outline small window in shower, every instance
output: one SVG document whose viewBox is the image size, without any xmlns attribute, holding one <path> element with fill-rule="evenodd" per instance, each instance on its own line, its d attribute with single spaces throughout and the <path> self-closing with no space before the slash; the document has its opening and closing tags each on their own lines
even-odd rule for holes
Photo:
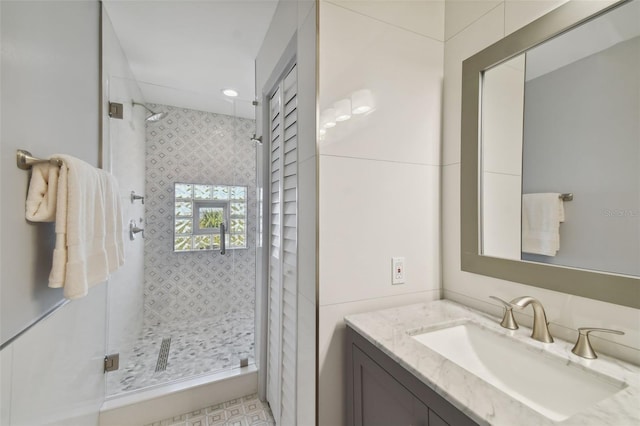
<svg viewBox="0 0 640 426">
<path fill-rule="evenodd" d="M 247 248 L 246 234 L 247 222 L 247 187 L 239 186 L 175 183 L 175 205 L 174 252 L 181 252 L 220 249 L 222 234 L 221 224 L 225 225 L 225 239 L 226 247 L 230 249 L 238 249 Z"/>
<path fill-rule="evenodd" d="M 225 223 L 225 218 L 229 216 L 225 212 L 227 205 L 219 202 L 194 202 L 195 208 L 195 216 L 194 223 L 197 225 L 194 229 L 193 234 L 205 234 L 220 230 L 220 225 Z"/>
</svg>

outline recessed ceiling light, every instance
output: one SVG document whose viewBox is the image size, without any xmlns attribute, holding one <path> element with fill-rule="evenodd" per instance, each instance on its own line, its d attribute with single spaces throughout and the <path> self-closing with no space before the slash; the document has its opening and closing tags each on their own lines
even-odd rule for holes
<svg viewBox="0 0 640 426">
<path fill-rule="evenodd" d="M 236 97 L 238 96 L 238 92 L 236 90 L 228 88 L 229 89 L 223 89 L 222 92 L 225 96 L 232 97 Z"/>
</svg>

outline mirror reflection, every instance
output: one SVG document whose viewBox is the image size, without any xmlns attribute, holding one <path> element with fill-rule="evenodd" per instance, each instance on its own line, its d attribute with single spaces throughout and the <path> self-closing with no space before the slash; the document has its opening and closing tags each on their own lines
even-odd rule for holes
<svg viewBox="0 0 640 426">
<path fill-rule="evenodd" d="M 481 119 L 481 249 L 483 255 L 501 258 L 545 263 L 640 277 L 640 2 L 633 1 L 484 72 L 482 82 Z"/>
</svg>

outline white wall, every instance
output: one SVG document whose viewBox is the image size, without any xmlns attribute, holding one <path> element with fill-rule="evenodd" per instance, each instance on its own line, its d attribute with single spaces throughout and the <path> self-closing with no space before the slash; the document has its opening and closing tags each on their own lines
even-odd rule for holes
<svg viewBox="0 0 640 426">
<path fill-rule="evenodd" d="M 562 1 L 521 1 L 515 0 L 495 1 L 461 2 L 449 0 L 446 4 L 445 78 L 443 136 L 443 200 L 442 204 L 443 232 L 443 281 L 444 297 L 498 315 L 502 309 L 489 301 L 488 296 L 495 295 L 507 300 L 517 296 L 528 295 L 538 298 L 545 305 L 552 335 L 568 340 L 575 340 L 577 327 L 595 326 L 622 330 L 627 334 L 623 336 L 603 335 L 593 337 L 592 341 L 596 350 L 613 354 L 636 363 L 640 363 L 640 310 L 634 309 L 469 273 L 460 271 L 460 121 L 461 73 L 463 60 L 560 5 Z M 611 3 L 603 1 L 583 1 L 586 16 Z M 531 312 L 524 316 L 518 319 L 524 324 L 531 324 Z"/>
<path fill-rule="evenodd" d="M 321 112 L 358 90 L 366 89 L 371 92 L 375 105 L 372 111 L 338 123 L 319 139 L 319 361 L 319 425 L 345 425 L 344 315 L 440 298 L 439 213 L 440 191 L 440 136 L 444 22 L 444 4 L 440 2 L 374 2 L 324 1 L 320 3 L 319 78 L 319 108 Z M 394 255 L 405 257 L 406 284 L 391 285 L 391 259 Z"/>
<path fill-rule="evenodd" d="M 301 426 L 315 424 L 316 410 L 316 236 L 317 229 L 316 208 L 316 176 L 317 170 L 316 137 L 316 19 L 317 9 L 313 0 L 300 0 L 294 1 L 280 0 L 263 44 L 256 59 L 256 92 L 261 104 L 257 109 L 256 124 L 257 135 L 267 140 L 264 130 L 262 97 L 265 92 L 271 89 L 269 80 L 276 77 L 274 73 L 289 43 L 293 39 L 298 71 L 297 93 L 298 105 L 298 291 L 297 352 L 297 424 Z M 265 351 L 264 341 L 256 340 L 256 353 Z M 258 164 L 269 151 L 263 151 L 266 143 L 258 151 Z M 258 247 L 259 269 L 262 248 Z M 258 298 L 266 297 L 258 288 Z M 259 175 L 259 188 L 264 178 Z"/>
<path fill-rule="evenodd" d="M 123 208 L 125 256 L 125 265 L 111 275 L 108 284 L 108 322 L 107 349 L 108 353 L 119 352 L 124 345 L 136 337 L 141 330 L 143 318 L 144 248 L 143 240 L 139 238 L 132 242 L 129 237 L 128 222 L 132 218 L 142 227 L 138 220 L 145 218 L 145 209 L 139 200 L 131 204 L 130 191 L 135 190 L 136 194 L 145 195 L 144 175 L 145 171 L 145 111 L 142 107 L 132 108 L 131 99 L 142 102 L 142 95 L 134 76 L 106 11 L 103 7 L 102 45 L 103 53 L 103 144 L 106 163 L 104 167 L 112 172 L 119 182 L 121 202 Z M 109 101 L 123 104 L 124 110 L 123 119 L 111 119 L 108 115 L 108 105 Z"/>
</svg>

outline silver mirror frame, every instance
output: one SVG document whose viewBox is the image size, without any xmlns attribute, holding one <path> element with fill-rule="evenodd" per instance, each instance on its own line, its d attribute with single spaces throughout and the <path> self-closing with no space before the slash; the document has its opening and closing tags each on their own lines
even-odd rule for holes
<svg viewBox="0 0 640 426">
<path fill-rule="evenodd" d="M 586 2 L 572 1 L 559 7 L 553 11 L 467 59 L 463 62 L 462 85 L 461 172 L 461 269 L 464 271 L 525 284 L 533 286 L 635 308 L 640 308 L 640 278 L 553 265 L 485 256 L 481 254 L 480 233 L 480 183 L 478 170 L 481 151 L 480 138 L 480 91 L 483 72 L 581 24 L 633 0 L 622 0 L 591 14 L 584 8 L 595 7 Z"/>
</svg>

